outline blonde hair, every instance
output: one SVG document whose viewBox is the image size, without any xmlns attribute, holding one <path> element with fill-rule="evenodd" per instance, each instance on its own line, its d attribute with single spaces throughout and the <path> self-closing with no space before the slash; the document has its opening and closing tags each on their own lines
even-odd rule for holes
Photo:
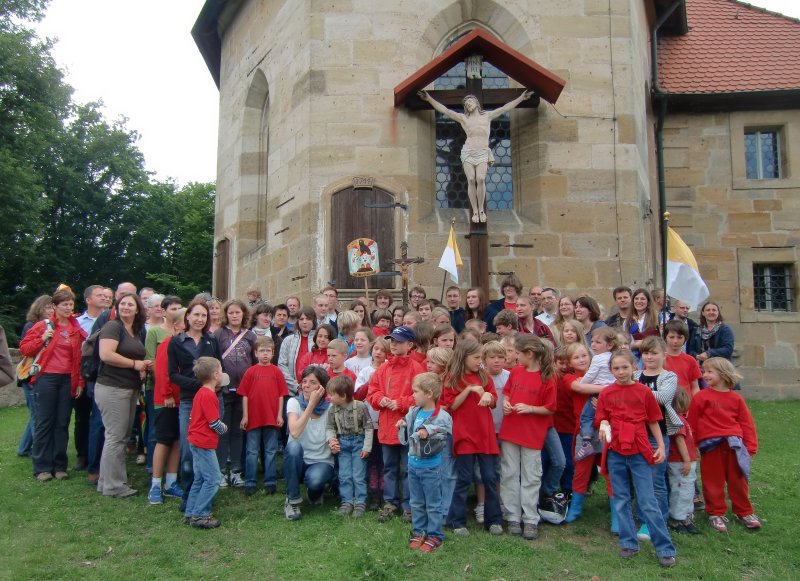
<svg viewBox="0 0 800 581">
<path fill-rule="evenodd" d="M 685 414 L 688 410 L 690 406 L 691 401 L 691 397 L 688 392 L 684 389 L 679 387 L 675 392 L 675 394 L 672 405 L 676 412 Z"/>
<path fill-rule="evenodd" d="M 641 353 L 646 353 L 653 352 L 659 349 L 662 353 L 666 353 L 666 344 L 664 340 L 659 336 L 648 336 L 642 340 L 641 344 L 639 349 Z"/>
<path fill-rule="evenodd" d="M 341 334 L 345 336 L 351 332 L 355 332 L 362 324 L 362 318 L 354 311 L 348 310 L 339 314 L 337 321 L 338 329 Z"/>
<path fill-rule="evenodd" d="M 585 333 L 583 329 L 582 324 L 575 319 L 571 319 L 569 320 L 565 320 L 562 326 L 560 335 L 561 335 L 559 342 L 563 342 L 563 331 L 565 327 L 571 327 L 576 333 L 578 338 L 577 342 L 585 346 L 588 351 L 589 346 L 587 345 L 585 337 Z"/>
<path fill-rule="evenodd" d="M 416 388 L 430 395 L 434 400 L 438 401 L 441 394 L 443 385 L 441 380 L 437 374 L 429 372 L 425 372 L 414 377 L 412 385 L 412 388 Z"/>
<path fill-rule="evenodd" d="M 709 368 L 714 370 L 718 373 L 720 377 L 725 383 L 727 387 L 731 388 L 743 380 L 743 376 L 739 374 L 733 364 L 727 359 L 720 357 L 712 357 L 703 362 L 703 369 Z"/>
<path fill-rule="evenodd" d="M 379 336 L 381 337 L 377 337 L 370 347 L 370 354 L 375 345 L 379 345 L 383 349 L 385 354 L 388 354 L 390 351 L 390 340 L 384 336 Z"/>
<path fill-rule="evenodd" d="M 464 376 L 470 373 L 466 368 L 465 362 L 468 356 L 481 351 L 481 344 L 474 339 L 466 338 L 458 343 L 455 348 L 445 371 L 446 383 L 447 388 L 461 391 L 460 384 Z M 481 367 L 477 372 L 481 382 L 482 387 L 487 386 L 489 379 L 485 370 Z"/>
<path fill-rule="evenodd" d="M 178 324 L 184 320 L 187 310 L 187 308 L 183 307 L 175 311 L 171 314 L 170 318 L 170 322 L 174 325 Z"/>
<path fill-rule="evenodd" d="M 453 352 L 451 349 L 439 347 L 434 347 L 429 349 L 426 356 L 429 361 L 442 367 L 446 367 L 449 362 Z"/>
<path fill-rule="evenodd" d="M 610 346 L 610 351 L 615 351 L 619 349 L 621 345 L 618 338 L 616 329 L 608 326 L 605 326 L 594 329 L 592 333 L 592 338 L 600 339 Z"/>
<path fill-rule="evenodd" d="M 489 357 L 494 356 L 500 356 L 505 358 L 506 354 L 505 349 L 500 341 L 490 341 L 482 345 L 482 356 L 484 360 Z"/>
<path fill-rule="evenodd" d="M 327 349 L 332 349 L 342 355 L 347 356 L 349 349 L 347 342 L 341 339 L 334 339 L 329 342 Z"/>
<path fill-rule="evenodd" d="M 193 368 L 193 372 L 196 379 L 204 384 L 213 379 L 215 373 L 222 372 L 222 366 L 219 360 L 214 357 L 208 357 L 204 356 L 199 358 L 198 358 Z"/>
</svg>

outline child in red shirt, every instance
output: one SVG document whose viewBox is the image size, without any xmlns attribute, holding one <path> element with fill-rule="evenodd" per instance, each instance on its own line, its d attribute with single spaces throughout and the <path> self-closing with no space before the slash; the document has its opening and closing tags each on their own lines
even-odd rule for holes
<svg viewBox="0 0 800 581">
<path fill-rule="evenodd" d="M 215 357 L 199 357 L 194 366 L 194 375 L 203 385 L 197 392 L 193 401 L 188 430 L 188 441 L 192 455 L 194 478 L 186 504 L 185 523 L 192 527 L 205 529 L 219 527 L 220 523 L 211 513 L 211 507 L 221 480 L 221 474 L 216 454 L 219 436 L 227 431 L 227 426 L 221 421 L 219 411 L 219 401 L 216 393 L 228 379 L 222 371 L 221 363 Z"/>
<path fill-rule="evenodd" d="M 267 496 L 275 493 L 277 484 L 276 459 L 280 438 L 280 428 L 284 425 L 283 410 L 284 397 L 288 397 L 288 389 L 285 379 L 277 366 L 272 365 L 274 346 L 272 339 L 260 336 L 255 343 L 257 364 L 247 369 L 236 392 L 243 398 L 241 429 L 246 430 L 245 489 L 245 493 L 249 496 L 256 492 L 256 476 L 259 454 L 263 445 L 262 465 L 264 470 L 264 486 Z"/>
<path fill-rule="evenodd" d="M 682 351 L 689 337 L 688 329 L 685 324 L 677 320 L 667 321 L 664 327 L 664 336 L 667 347 L 664 369 L 674 372 L 678 379 L 678 385 L 692 397 L 700 391 L 699 380 L 702 376 L 702 372 L 696 359 Z"/>
<path fill-rule="evenodd" d="M 392 313 L 386 309 L 377 309 L 373 315 L 373 319 L 376 324 L 372 327 L 372 331 L 375 336 L 388 336 L 392 326 Z"/>
<path fill-rule="evenodd" d="M 513 369 L 503 391 L 503 410 L 504 418 L 499 435 L 502 449 L 501 464 L 501 497 L 507 513 L 508 530 L 511 535 L 522 535 L 527 541 L 538 538 L 539 514 L 537 508 L 542 475 L 541 453 L 548 430 L 552 425 L 552 417 L 557 405 L 556 386 L 552 352 L 552 348 L 545 345 L 539 337 L 529 334 L 517 336 L 515 345 L 519 365 Z M 520 527 L 521 518 L 524 528 Z"/>
<path fill-rule="evenodd" d="M 701 453 L 702 484 L 705 507 L 711 526 L 719 532 L 727 532 L 725 489 L 726 483 L 734 514 L 749 529 L 758 529 L 761 525 L 749 499 L 748 483 L 750 459 L 758 451 L 758 439 L 753 418 L 743 398 L 733 388 L 742 378 L 736 371 L 731 362 L 723 358 L 713 357 L 703 362 L 703 378 L 710 389 L 701 390 L 692 400 L 688 419 Z"/>
<path fill-rule="evenodd" d="M 483 369 L 481 344 L 474 340 L 466 338 L 459 340 L 445 373 L 445 385 L 440 402 L 453 418 L 453 453 L 456 457 L 457 480 L 447 519 L 458 536 L 469 536 L 466 526 L 467 494 L 473 480 L 475 465 L 478 465 L 482 482 L 485 487 L 484 528 L 494 535 L 502 535 L 501 514 L 497 488 L 497 476 L 496 463 L 499 452 L 491 409 L 496 406 L 497 395 L 492 381 Z"/>
<path fill-rule="evenodd" d="M 601 440 L 607 443 L 606 466 L 612 482 L 613 492 L 612 502 L 619 524 L 620 556 L 625 559 L 633 558 L 640 550 L 633 518 L 631 488 L 632 483 L 635 490 L 638 508 L 647 526 L 660 563 L 664 567 L 675 566 L 675 550 L 657 502 L 654 490 L 652 464 L 665 462 L 665 448 L 660 427 L 658 421 L 662 419 L 661 411 L 653 393 L 649 388 L 633 380 L 633 373 L 636 368 L 636 359 L 630 351 L 616 351 L 610 361 L 610 369 L 616 381 L 603 389 L 599 394 L 594 425 L 599 428 Z M 648 429 L 656 442 L 657 448 L 653 451 L 648 436 Z"/>
<path fill-rule="evenodd" d="M 691 429 L 686 416 L 691 402 L 691 396 L 684 389 L 677 389 L 673 403 L 673 407 L 683 421 L 683 425 L 678 432 L 670 437 L 670 444 L 668 462 L 668 471 L 670 488 L 669 497 L 669 528 L 679 533 L 700 534 L 693 522 L 694 504 L 694 497 L 696 482 L 696 448 Z"/>
<path fill-rule="evenodd" d="M 348 357 L 348 353 L 349 347 L 346 341 L 341 339 L 335 339 L 329 343 L 327 350 L 328 368 L 328 372 L 331 379 L 338 376 L 343 375 L 349 377 L 354 383 L 357 377 L 352 371 L 346 368 L 344 364 Z"/>
</svg>

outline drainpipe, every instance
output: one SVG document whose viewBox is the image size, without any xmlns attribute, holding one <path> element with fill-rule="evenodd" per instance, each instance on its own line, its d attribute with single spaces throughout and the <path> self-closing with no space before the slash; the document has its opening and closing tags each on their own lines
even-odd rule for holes
<svg viewBox="0 0 800 581">
<path fill-rule="evenodd" d="M 663 130 L 667 108 L 668 94 L 661 91 L 658 76 L 658 33 L 661 27 L 679 6 L 683 4 L 684 0 L 675 0 L 656 21 L 651 30 L 651 90 L 653 98 L 657 106 L 657 122 L 655 135 L 656 149 L 659 207 L 661 214 L 659 222 L 661 242 L 662 278 L 662 284 L 665 294 L 664 311 L 667 310 L 666 292 L 667 280 L 667 238 L 669 214 L 666 210 L 666 195 L 663 141 Z"/>
</svg>

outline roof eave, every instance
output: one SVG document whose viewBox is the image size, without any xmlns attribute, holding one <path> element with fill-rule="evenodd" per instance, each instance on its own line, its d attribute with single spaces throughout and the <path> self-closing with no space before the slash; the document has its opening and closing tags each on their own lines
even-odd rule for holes
<svg viewBox="0 0 800 581">
<path fill-rule="evenodd" d="M 734 91 L 703 93 L 673 93 L 667 92 L 655 93 L 653 97 L 654 101 L 666 99 L 669 105 L 669 110 L 675 112 L 723 112 L 749 110 L 755 111 L 762 110 L 800 109 L 800 87 L 790 89 L 781 89 L 757 91 Z"/>
<path fill-rule="evenodd" d="M 220 87 L 221 69 L 221 35 L 227 26 L 246 0 L 206 0 L 194 25 L 191 30 L 191 34 L 218 88 Z"/>
</svg>

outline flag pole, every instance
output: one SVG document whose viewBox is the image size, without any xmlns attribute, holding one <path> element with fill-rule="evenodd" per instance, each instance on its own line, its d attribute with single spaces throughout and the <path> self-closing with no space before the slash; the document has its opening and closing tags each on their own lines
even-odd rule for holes
<svg viewBox="0 0 800 581">
<path fill-rule="evenodd" d="M 661 229 L 662 241 L 662 277 L 664 293 L 664 299 L 662 305 L 662 312 L 658 319 L 666 321 L 668 310 L 668 278 L 668 233 L 670 217 L 670 212 L 664 211 L 662 215 Z"/>
<path fill-rule="evenodd" d="M 445 271 L 443 278 L 443 280 L 440 298 L 440 303 L 443 303 L 444 297 L 445 286 L 446 282 L 447 272 Z M 453 231 L 456 220 L 454 216 L 452 219 L 451 217 L 451 231 Z M 448 244 L 449 242 L 449 236 L 450 232 L 448 232 Z"/>
</svg>

